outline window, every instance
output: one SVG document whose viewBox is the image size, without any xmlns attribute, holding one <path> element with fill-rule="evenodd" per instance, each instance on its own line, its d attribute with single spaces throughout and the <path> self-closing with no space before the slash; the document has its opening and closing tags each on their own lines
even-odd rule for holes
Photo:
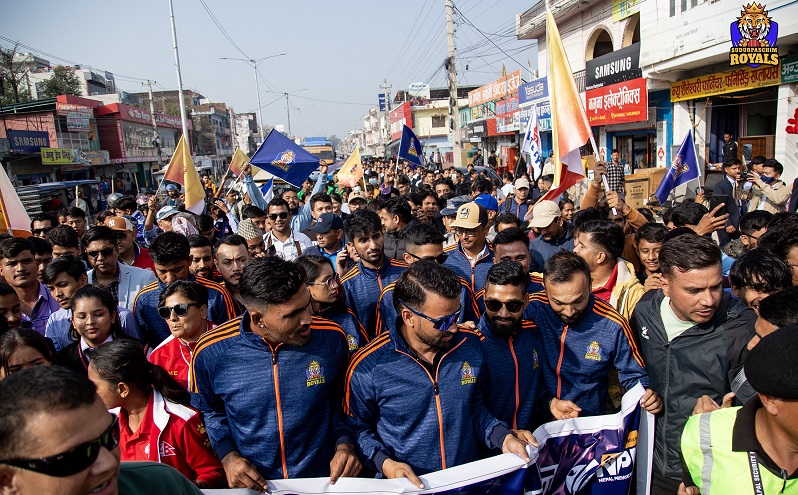
<svg viewBox="0 0 798 495">
<path fill-rule="evenodd" d="M 442 115 L 440 116 L 432 116 L 432 127 L 435 128 L 439 128 L 446 127 L 446 123 L 447 117 Z"/>
</svg>

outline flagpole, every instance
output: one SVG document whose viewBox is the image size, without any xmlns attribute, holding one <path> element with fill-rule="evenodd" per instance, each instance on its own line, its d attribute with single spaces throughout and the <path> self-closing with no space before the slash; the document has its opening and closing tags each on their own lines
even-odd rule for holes
<svg viewBox="0 0 798 495">
<path fill-rule="evenodd" d="M 177 38 L 173 5 L 173 0 L 168 0 L 170 12 L 170 17 L 173 45 L 178 83 L 178 92 L 181 118 L 182 130 L 184 136 L 188 141 L 188 136 L 187 119 L 181 73 Z"/>
</svg>

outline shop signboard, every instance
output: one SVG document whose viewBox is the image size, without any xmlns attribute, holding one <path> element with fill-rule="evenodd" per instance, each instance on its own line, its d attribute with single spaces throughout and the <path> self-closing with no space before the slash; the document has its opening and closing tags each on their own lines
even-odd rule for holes
<svg viewBox="0 0 798 495">
<path fill-rule="evenodd" d="M 781 66 L 762 66 L 755 68 L 745 66 L 739 69 L 725 72 L 706 75 L 671 83 L 671 102 L 705 98 L 716 95 L 732 93 L 782 84 Z"/>
<path fill-rule="evenodd" d="M 101 150 L 97 151 L 84 151 L 83 154 L 86 163 L 89 163 L 94 166 L 106 165 L 111 164 L 109 153 L 107 150 Z"/>
<path fill-rule="evenodd" d="M 391 137 L 392 141 L 400 139 L 402 135 L 403 124 L 412 130 L 412 119 L 411 102 L 404 102 L 395 109 L 390 112 L 390 123 Z"/>
<path fill-rule="evenodd" d="M 470 142 L 480 142 L 482 138 L 488 135 L 487 128 L 487 120 L 482 120 L 475 122 L 469 122 L 468 127 L 467 135 Z"/>
<path fill-rule="evenodd" d="M 41 151 L 42 156 L 41 161 L 43 165 L 66 165 L 74 163 L 74 158 L 73 151 L 78 151 L 66 148 L 42 148 Z"/>
<path fill-rule="evenodd" d="M 7 134 L 10 141 L 10 146 L 12 151 L 18 153 L 37 153 L 43 148 L 50 148 L 49 132 L 43 131 L 34 131 L 12 130 L 8 130 Z"/>
<path fill-rule="evenodd" d="M 519 121 L 520 129 L 525 130 L 528 121 L 531 115 L 532 111 L 537 111 L 537 116 L 538 128 L 540 132 L 551 131 L 551 108 L 549 98 L 539 101 L 533 106 L 527 106 L 519 110 Z"/>
<path fill-rule="evenodd" d="M 469 106 L 472 107 L 500 99 L 516 93 L 522 81 L 521 76 L 521 70 L 519 69 L 477 89 L 473 90 L 468 93 L 469 102 Z"/>
<path fill-rule="evenodd" d="M 56 102 L 56 111 L 59 116 L 68 116 L 71 114 L 79 114 L 86 118 L 91 118 L 93 115 L 93 109 L 90 107 L 68 103 Z"/>
<path fill-rule="evenodd" d="M 519 130 L 519 98 L 514 96 L 497 102 L 495 113 L 496 111 L 497 129 L 499 133 L 514 132 Z"/>
<path fill-rule="evenodd" d="M 640 55 L 640 43 L 638 42 L 629 46 L 602 56 L 593 59 L 586 62 L 585 77 L 586 90 L 594 89 L 608 85 L 639 78 L 643 76 L 639 65 Z"/>
<path fill-rule="evenodd" d="M 648 97 L 646 87 L 646 81 L 643 77 L 636 79 L 586 91 L 587 111 L 588 120 L 591 126 L 626 123 L 644 121 L 648 119 Z"/>
<path fill-rule="evenodd" d="M 538 101 L 548 98 L 548 86 L 547 79 L 544 77 L 522 85 L 518 89 L 519 106 L 524 107 L 529 106 Z"/>
<path fill-rule="evenodd" d="M 90 130 L 90 118 L 85 115 L 85 114 L 77 112 L 69 112 L 67 115 L 67 127 L 68 131 L 72 131 L 87 132 Z"/>
<path fill-rule="evenodd" d="M 782 84 L 785 84 L 798 82 L 798 55 L 794 55 L 783 59 L 782 58 L 781 79 Z"/>
<path fill-rule="evenodd" d="M 379 111 L 382 112 L 387 111 L 388 106 L 387 104 L 387 100 L 386 93 L 379 93 L 378 96 L 379 107 Z"/>
<path fill-rule="evenodd" d="M 612 0 L 612 18 L 613 22 L 618 22 L 640 11 L 640 5 L 643 0 Z"/>
</svg>

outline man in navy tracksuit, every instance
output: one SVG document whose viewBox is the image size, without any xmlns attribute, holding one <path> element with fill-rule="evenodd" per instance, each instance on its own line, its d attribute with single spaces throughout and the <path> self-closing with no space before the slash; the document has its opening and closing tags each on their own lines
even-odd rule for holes
<svg viewBox="0 0 798 495">
<path fill-rule="evenodd" d="M 409 265 L 419 260 L 432 260 L 440 263 L 446 259 L 443 246 L 445 238 L 433 225 L 429 224 L 416 223 L 407 227 L 402 238 L 405 244 L 404 261 Z M 388 329 L 395 321 L 398 315 L 393 305 L 393 293 L 395 286 L 395 282 L 383 289 L 379 299 L 378 307 L 377 336 Z M 462 310 L 457 323 L 470 322 L 476 322 L 479 318 L 480 312 L 475 298 L 467 281 L 460 276 L 461 289 L 460 300 Z"/>
<path fill-rule="evenodd" d="M 410 266 L 398 279 L 394 295 L 394 303 L 400 316 L 394 326 L 373 341 L 355 356 L 347 372 L 345 387 L 344 411 L 355 433 L 362 456 L 383 476 L 389 478 L 408 477 L 417 487 L 424 488 L 417 475 L 447 468 L 476 460 L 478 444 L 518 454 L 527 461 L 526 444 L 535 440 L 528 431 L 512 432 L 485 408 L 481 387 L 486 362 L 477 335 L 470 331 L 457 331 L 456 322 L 460 308 L 460 283 L 456 273 L 432 261 L 420 261 Z"/>
<path fill-rule="evenodd" d="M 178 280 L 195 281 L 207 288 L 209 296 L 208 305 L 208 319 L 217 325 L 227 322 L 240 314 L 242 309 L 223 285 L 207 279 L 191 275 L 189 269 L 190 246 L 185 235 L 168 232 L 159 235 L 151 242 L 150 250 L 158 280 L 143 287 L 136 296 L 133 306 L 133 310 L 145 341 L 153 349 L 171 335 L 168 324 L 158 313 L 158 303 L 160 294 L 169 283 Z"/>
<path fill-rule="evenodd" d="M 243 487 L 261 491 L 267 488 L 266 479 L 330 476 L 332 483 L 340 476 L 356 476 L 360 469 L 351 431 L 347 426 L 341 410 L 341 387 L 349 356 L 346 334 L 339 325 L 332 321 L 310 316 L 310 297 L 302 266 L 274 257 L 265 259 L 254 259 L 247 264 L 240 282 L 241 297 L 247 310 L 243 317 L 235 319 L 208 332 L 198 341 L 192 357 L 190 380 L 193 406 L 203 413 L 209 438 L 224 467 L 231 487 Z"/>
<path fill-rule="evenodd" d="M 347 305 L 355 314 L 366 330 L 370 340 L 376 335 L 378 302 L 382 290 L 397 279 L 407 266 L 403 262 L 387 258 L 384 254 L 384 240 L 380 216 L 371 210 L 359 209 L 349 216 L 347 228 L 347 238 L 351 240 L 360 258 L 358 264 L 343 277 L 341 283 L 344 290 Z"/>
<path fill-rule="evenodd" d="M 486 238 L 488 231 L 488 214 L 486 208 L 474 202 L 463 204 L 458 210 L 454 220 L 451 224 L 459 241 L 456 245 L 447 248 L 448 257 L 444 264 L 468 281 L 474 293 L 478 293 L 483 288 L 488 269 L 493 265 L 493 251 Z"/>
<path fill-rule="evenodd" d="M 532 429 L 536 426 L 550 420 L 552 415 L 555 419 L 576 418 L 580 409 L 573 402 L 560 400 L 550 394 L 541 376 L 543 352 L 538 329 L 532 321 L 521 319 L 528 300 L 525 290 L 527 285 L 528 275 L 518 262 L 507 261 L 495 265 L 489 270 L 484 290 L 485 294 L 486 310 L 477 326 L 487 364 L 483 390 L 486 404 L 496 417 L 514 429 Z"/>
<path fill-rule="evenodd" d="M 591 291 L 590 271 L 585 261 L 574 253 L 562 251 L 551 256 L 544 266 L 544 281 L 545 291 L 531 296 L 529 305 L 524 312 L 524 318 L 533 320 L 539 328 L 543 347 L 544 379 L 550 393 L 556 397 L 573 401 L 581 408 L 580 417 L 606 414 L 608 394 L 608 374 L 613 367 L 617 370 L 621 385 L 628 390 L 639 382 L 647 389 L 641 405 L 655 415 L 662 410 L 662 403 L 658 395 L 648 388 L 649 380 L 631 330 L 625 319 L 607 303 L 594 297 Z"/>
</svg>

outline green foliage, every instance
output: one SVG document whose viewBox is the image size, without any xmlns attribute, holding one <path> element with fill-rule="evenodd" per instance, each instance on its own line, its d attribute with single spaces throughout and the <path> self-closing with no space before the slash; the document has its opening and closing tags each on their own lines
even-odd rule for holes
<svg viewBox="0 0 798 495">
<path fill-rule="evenodd" d="M 70 95 L 81 96 L 81 81 L 74 73 L 72 68 L 59 65 L 53 68 L 53 73 L 52 77 L 42 83 L 41 98 L 53 98 L 60 95 Z"/>
</svg>

